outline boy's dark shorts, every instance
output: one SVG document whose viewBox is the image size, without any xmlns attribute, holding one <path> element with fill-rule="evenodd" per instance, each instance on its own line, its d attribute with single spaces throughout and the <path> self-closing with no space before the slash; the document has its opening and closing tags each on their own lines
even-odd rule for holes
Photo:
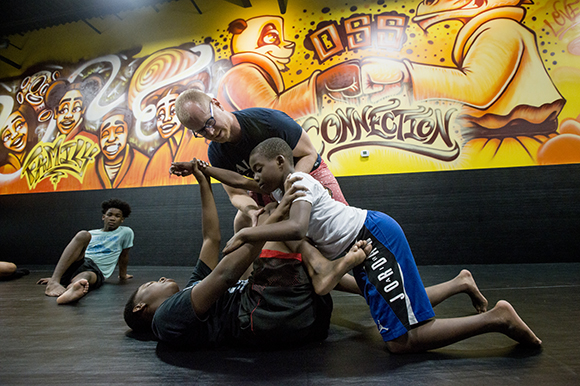
<svg viewBox="0 0 580 386">
<path fill-rule="evenodd" d="M 97 277 L 96 283 L 90 285 L 89 289 L 92 290 L 99 288 L 103 283 L 105 279 L 104 275 L 93 260 L 86 258 L 84 258 L 72 264 L 66 271 L 61 278 L 60 284 L 66 287 L 70 284 L 72 279 L 82 272 L 90 271 L 95 273 Z"/>
<path fill-rule="evenodd" d="M 302 261 L 301 255 L 296 253 L 287 253 L 265 249 L 254 262 L 252 275 L 242 296 L 238 318 L 243 336 L 251 342 L 260 346 L 290 346 L 324 340 L 327 336 L 332 308 L 332 301 L 329 295 L 321 297 L 316 295 Z"/>
</svg>

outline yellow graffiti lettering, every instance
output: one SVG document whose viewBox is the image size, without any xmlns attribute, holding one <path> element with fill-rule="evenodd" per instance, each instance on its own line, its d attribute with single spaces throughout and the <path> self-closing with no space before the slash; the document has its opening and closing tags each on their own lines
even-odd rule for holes
<svg viewBox="0 0 580 386">
<path fill-rule="evenodd" d="M 45 179 L 50 178 L 55 190 L 60 180 L 69 176 L 74 177 L 82 183 L 84 177 L 84 173 L 89 163 L 94 162 L 94 157 L 99 153 L 99 146 L 87 138 L 79 137 L 70 141 L 65 141 L 65 136 L 61 135 L 52 142 L 47 143 L 43 142 L 39 142 L 32 150 L 26 159 L 22 169 L 21 176 L 25 178 L 30 189 L 34 189 L 38 183 Z"/>
</svg>

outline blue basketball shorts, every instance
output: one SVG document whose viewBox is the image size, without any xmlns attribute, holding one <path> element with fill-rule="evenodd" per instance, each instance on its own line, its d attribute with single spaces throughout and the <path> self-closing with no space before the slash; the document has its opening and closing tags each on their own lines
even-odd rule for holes
<svg viewBox="0 0 580 386">
<path fill-rule="evenodd" d="M 364 225 L 355 240 L 372 240 L 372 250 L 366 261 L 354 269 L 354 276 L 368 304 L 373 318 L 384 341 L 389 341 L 403 335 L 419 323 L 434 317 L 434 313 L 416 266 L 411 250 L 402 229 L 396 221 L 384 213 L 369 210 Z"/>
</svg>

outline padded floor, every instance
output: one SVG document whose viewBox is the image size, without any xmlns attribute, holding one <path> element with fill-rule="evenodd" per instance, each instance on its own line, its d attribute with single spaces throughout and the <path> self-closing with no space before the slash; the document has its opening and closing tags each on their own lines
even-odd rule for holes
<svg viewBox="0 0 580 386">
<path fill-rule="evenodd" d="M 578 329 L 580 318 L 580 263 L 504 265 L 476 265 L 468 267 L 491 306 L 501 299 L 510 301 L 521 316 L 543 341 L 542 349 L 527 349 L 498 333 L 485 334 L 438 350 L 420 354 L 394 355 L 385 350 L 363 298 L 333 291 L 334 311 L 328 340 L 296 349 L 263 351 L 225 348 L 185 352 L 168 350 L 150 339 L 134 336 L 121 319 L 123 307 L 130 294 L 141 283 L 164 276 L 174 278 L 183 286 L 191 271 L 186 267 L 129 267 L 129 272 L 136 277 L 123 285 L 112 277 L 98 290 L 90 293 L 75 305 L 57 306 L 55 298 L 44 296 L 44 286 L 34 285 L 38 279 L 50 275 L 52 267 L 30 267 L 31 274 L 20 279 L 0 283 L 0 385 L 114 385 L 118 384 L 157 385 L 185 384 L 190 385 L 385 385 L 565 385 L 580 384 L 580 335 Z M 438 318 L 463 316 L 475 313 L 467 295 L 459 294 L 435 308 Z M 459 266 L 419 266 L 426 287 L 450 279 L 460 271 Z"/>
</svg>

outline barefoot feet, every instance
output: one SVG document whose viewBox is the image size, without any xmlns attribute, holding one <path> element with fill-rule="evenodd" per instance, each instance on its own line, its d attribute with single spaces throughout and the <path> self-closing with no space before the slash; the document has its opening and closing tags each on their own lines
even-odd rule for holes
<svg viewBox="0 0 580 386">
<path fill-rule="evenodd" d="M 57 304 L 65 304 L 73 302 L 78 300 L 83 297 L 88 293 L 89 289 L 89 281 L 85 279 L 81 279 L 76 282 L 72 283 L 66 290 L 64 293 L 57 298 Z"/>
<path fill-rule="evenodd" d="M 525 323 L 519 316 L 511 304 L 501 299 L 490 312 L 494 314 L 498 317 L 501 329 L 500 331 L 512 339 L 522 344 L 537 346 L 541 345 L 541 341 Z"/>
<path fill-rule="evenodd" d="M 372 249 L 372 244 L 364 240 L 359 240 L 353 245 L 347 253 L 341 260 L 343 265 L 342 269 L 346 269 L 346 273 L 347 272 L 365 261 L 367 257 L 370 253 Z"/>
<path fill-rule="evenodd" d="M 57 297 L 63 294 L 66 290 L 66 288 L 59 283 L 60 282 L 55 281 L 50 278 L 44 278 L 37 281 L 37 284 L 41 284 L 46 285 L 45 293 L 48 297 L 49 296 Z"/>
<path fill-rule="evenodd" d="M 323 258 L 318 260 L 317 264 L 312 264 L 313 269 L 309 271 L 315 291 L 319 295 L 323 295 L 327 294 L 334 289 L 344 275 L 358 265 L 365 261 L 372 248 L 371 244 L 363 240 L 358 240 L 343 257 L 333 261 L 330 261 Z"/>
<path fill-rule="evenodd" d="M 463 269 L 456 278 L 461 280 L 462 284 L 465 289 L 461 291 L 469 295 L 472 301 L 474 307 L 478 313 L 482 313 L 487 311 L 488 302 L 486 298 L 482 295 L 477 286 L 470 271 Z"/>
</svg>

